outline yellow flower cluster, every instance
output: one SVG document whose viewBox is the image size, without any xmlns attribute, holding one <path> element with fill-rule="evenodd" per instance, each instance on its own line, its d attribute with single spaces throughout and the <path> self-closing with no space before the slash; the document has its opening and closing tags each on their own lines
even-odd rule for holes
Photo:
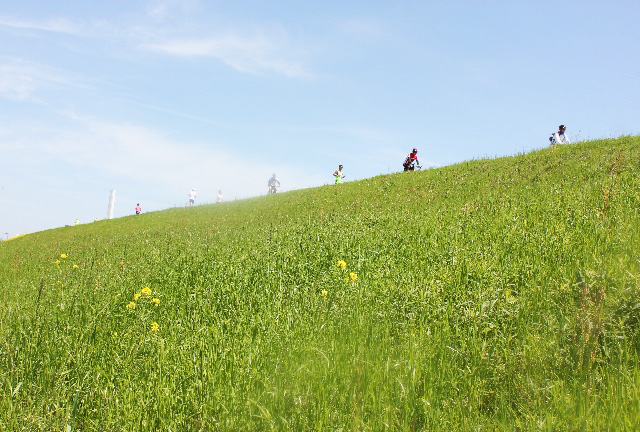
<svg viewBox="0 0 640 432">
<path fill-rule="evenodd" d="M 60 258 L 61 259 L 64 260 L 67 259 L 67 254 L 63 253 L 59 256 L 60 259 L 56 259 L 54 262 L 55 265 L 59 265 L 61 264 Z M 72 269 L 79 269 L 79 266 L 75 264 L 73 264 Z"/>
<path fill-rule="evenodd" d="M 321 296 L 326 297 L 328 295 L 328 291 L 327 290 L 323 290 L 321 293 Z"/>
<path fill-rule="evenodd" d="M 148 287 L 144 287 L 141 291 L 140 293 L 135 293 L 133 297 L 134 301 L 139 301 L 141 297 L 150 297 L 152 294 L 152 290 Z M 157 306 L 160 302 L 160 300 L 156 298 L 155 298 L 151 301 Z"/>
<path fill-rule="evenodd" d="M 356 282 L 358 277 L 356 273 L 352 272 L 350 272 L 348 277 L 346 278 L 346 282 Z M 337 266 L 340 270 L 345 271 L 347 266 L 347 265 L 346 261 L 342 260 L 337 261 Z"/>
<path fill-rule="evenodd" d="M 143 316 L 147 314 L 144 313 L 144 305 L 148 298 L 152 296 L 152 290 L 148 287 L 144 287 L 140 292 L 133 295 L 133 301 L 131 301 L 127 304 L 126 308 L 131 310 L 135 310 L 138 305 L 136 302 L 140 302 L 139 304 L 141 305 Z M 159 331 L 159 325 L 157 322 L 153 322 L 150 327 L 149 331 L 154 333 Z M 160 303 L 160 298 L 154 298 L 150 301 L 157 307 Z"/>
<path fill-rule="evenodd" d="M 129 303 L 126 308 L 134 309 L 135 307 L 135 302 L 139 302 L 142 298 L 146 298 L 151 297 L 152 293 L 152 290 L 148 287 L 146 287 L 142 289 L 140 293 L 135 293 L 133 297 L 133 301 Z M 151 301 L 155 306 L 159 306 L 160 302 L 161 302 L 159 298 L 153 298 Z"/>
</svg>

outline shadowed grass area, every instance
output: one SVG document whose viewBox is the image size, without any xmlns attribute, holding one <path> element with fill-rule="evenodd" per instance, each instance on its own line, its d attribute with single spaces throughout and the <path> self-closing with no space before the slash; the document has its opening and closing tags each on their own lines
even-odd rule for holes
<svg viewBox="0 0 640 432">
<path fill-rule="evenodd" d="M 170 210 L 42 232 L 0 243 L 0 424 L 10 430 L 238 430 L 631 430 L 640 424 L 640 287 L 639 283 L 640 137 L 623 137 L 616 140 L 593 141 L 501 159 L 472 161 L 440 169 L 380 176 L 366 180 L 208 206 Z"/>
</svg>

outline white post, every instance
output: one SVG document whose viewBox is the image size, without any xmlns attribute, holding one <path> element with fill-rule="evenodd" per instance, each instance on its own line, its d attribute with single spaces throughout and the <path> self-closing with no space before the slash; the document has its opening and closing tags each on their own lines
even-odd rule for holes
<svg viewBox="0 0 640 432">
<path fill-rule="evenodd" d="M 110 193 L 110 197 L 109 202 L 107 219 L 112 219 L 113 217 L 113 212 L 115 197 L 116 190 L 111 190 Z"/>
</svg>

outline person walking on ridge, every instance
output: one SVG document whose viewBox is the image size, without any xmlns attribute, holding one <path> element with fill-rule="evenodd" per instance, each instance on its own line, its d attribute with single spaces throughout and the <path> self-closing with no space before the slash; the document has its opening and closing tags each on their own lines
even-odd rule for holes
<svg viewBox="0 0 640 432">
<path fill-rule="evenodd" d="M 556 148 L 557 144 L 569 144 L 571 143 L 568 136 L 565 132 L 566 129 L 564 125 L 560 125 L 559 128 L 558 132 L 553 133 L 549 138 L 550 143 L 550 147 L 555 148 Z"/>
<path fill-rule="evenodd" d="M 187 194 L 189 199 L 189 205 L 190 207 L 193 206 L 196 196 L 197 195 L 195 190 L 193 187 L 190 192 Z"/>
<path fill-rule="evenodd" d="M 418 151 L 417 148 L 413 148 L 412 152 L 408 155 L 403 164 L 404 170 L 405 171 L 409 171 L 409 170 L 413 171 L 415 168 L 415 166 L 419 166 L 419 161 L 417 155 Z"/>
<path fill-rule="evenodd" d="M 338 169 L 333 173 L 333 175 L 335 178 L 335 184 L 340 184 L 342 183 L 342 179 L 346 176 L 343 173 L 343 165 L 339 165 Z"/>
<path fill-rule="evenodd" d="M 219 203 L 223 202 L 223 197 L 222 190 L 220 190 L 219 189 L 218 194 L 216 198 L 216 202 Z"/>
<path fill-rule="evenodd" d="M 141 214 L 142 210 L 142 209 L 139 203 L 138 202 L 135 208 L 136 215 L 137 215 Z"/>
</svg>

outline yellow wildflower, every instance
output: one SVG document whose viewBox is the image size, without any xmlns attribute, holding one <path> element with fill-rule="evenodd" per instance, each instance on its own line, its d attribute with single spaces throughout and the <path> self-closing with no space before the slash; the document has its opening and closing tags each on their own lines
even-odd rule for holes
<svg viewBox="0 0 640 432">
<path fill-rule="evenodd" d="M 352 282 L 355 282 L 356 281 L 358 277 L 356 273 L 352 272 L 351 272 L 349 276 Z"/>
<path fill-rule="evenodd" d="M 58 261 L 57 259 L 54 263 L 54 264 L 59 265 L 60 263 L 59 259 Z"/>
<path fill-rule="evenodd" d="M 134 302 L 129 302 L 129 303 L 126 307 L 129 309 L 135 309 L 136 305 Z"/>
<path fill-rule="evenodd" d="M 156 298 L 155 297 L 152 301 L 157 307 L 160 303 L 160 299 Z"/>
<path fill-rule="evenodd" d="M 157 322 L 153 322 L 151 326 L 151 329 L 149 329 L 153 332 L 157 332 L 159 330 L 159 326 Z"/>
<path fill-rule="evenodd" d="M 321 296 L 326 296 L 328 295 L 328 291 L 326 290 L 324 290 L 321 292 Z"/>
<path fill-rule="evenodd" d="M 140 299 L 141 295 L 140 293 L 135 293 L 133 297 L 134 301 L 138 301 Z"/>
<path fill-rule="evenodd" d="M 60 255 L 60 258 L 65 259 L 67 258 L 67 255 L 63 253 L 63 254 Z"/>
<path fill-rule="evenodd" d="M 79 266 L 75 264 L 71 267 L 74 269 L 78 269 L 79 267 Z"/>
<path fill-rule="evenodd" d="M 343 260 L 339 260 L 337 264 L 337 265 L 341 270 L 345 270 L 347 265 L 345 261 Z"/>
<path fill-rule="evenodd" d="M 151 289 L 148 287 L 146 287 L 141 290 L 142 295 L 146 296 L 150 296 L 152 293 Z"/>
</svg>

